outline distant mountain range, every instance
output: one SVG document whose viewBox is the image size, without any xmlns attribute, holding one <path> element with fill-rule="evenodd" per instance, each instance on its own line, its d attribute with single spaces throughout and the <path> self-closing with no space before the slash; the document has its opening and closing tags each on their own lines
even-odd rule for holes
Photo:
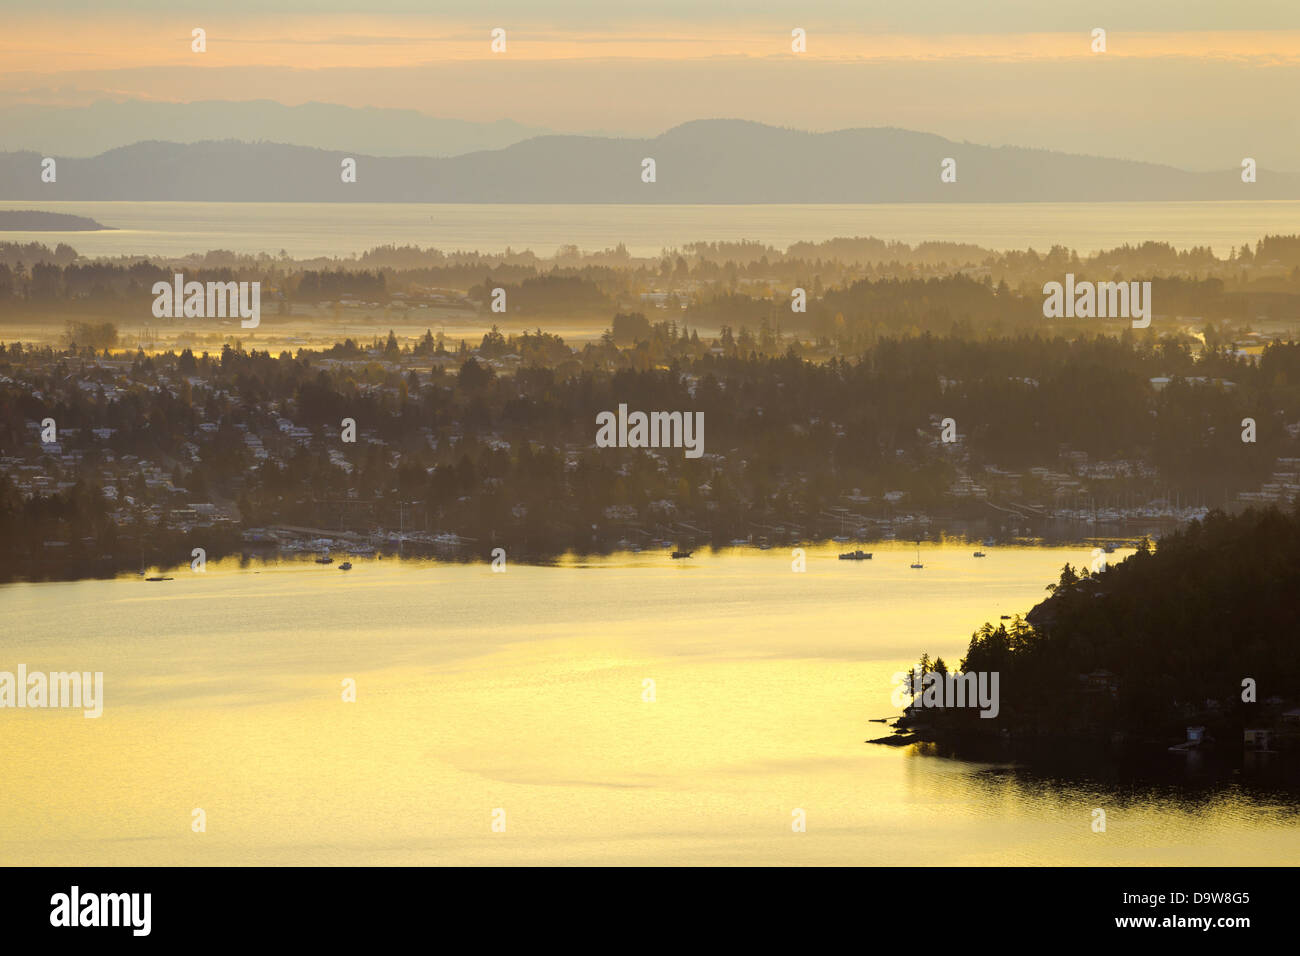
<svg viewBox="0 0 1300 956">
<path fill-rule="evenodd" d="M 383 156 L 451 156 L 484 149 L 497 149 L 553 130 L 523 125 L 509 120 L 479 122 L 431 117 L 415 110 L 353 107 L 313 102 L 290 107 L 270 100 L 166 103 L 131 100 L 120 102 L 105 100 L 82 107 L 50 107 L 23 105 L 0 107 L 0 151 L 41 151 L 42 155 L 88 157 L 142 141 L 159 140 L 181 143 L 230 138 L 252 142 L 265 141 L 331 149 L 364 149 L 367 154 Z"/>
<path fill-rule="evenodd" d="M 1258 183 L 1243 184 L 1240 169 L 1196 173 L 1168 166 L 1015 147 L 993 147 L 954 142 L 935 135 L 884 127 L 812 134 L 738 120 L 704 120 L 684 124 L 651 139 L 556 135 L 536 136 L 502 148 L 449 157 L 388 157 L 265 142 L 209 141 L 188 144 L 142 142 L 88 158 L 58 158 L 57 183 L 42 183 L 40 153 L 0 153 L 0 200 L 337 201 L 511 203 L 809 203 L 1300 199 L 1300 174 L 1258 170 Z M 340 174 L 344 158 L 356 159 L 357 182 L 343 184 Z M 941 161 L 956 159 L 956 183 L 940 182 Z M 656 182 L 641 181 L 644 158 L 655 159 Z"/>
</svg>

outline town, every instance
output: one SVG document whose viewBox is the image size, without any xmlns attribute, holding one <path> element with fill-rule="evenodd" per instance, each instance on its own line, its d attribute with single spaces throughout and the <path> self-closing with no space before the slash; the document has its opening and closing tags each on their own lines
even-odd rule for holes
<svg viewBox="0 0 1300 956">
<path fill-rule="evenodd" d="M 1241 323 L 1163 319 L 1144 331 L 1068 325 L 1036 330 L 1036 274 L 1072 259 L 1054 252 L 1023 275 L 1022 292 L 955 273 L 944 279 L 895 279 L 934 253 L 862 240 L 825 244 L 808 287 L 808 314 L 780 313 L 789 296 L 773 291 L 787 267 L 746 247 L 700 247 L 654 271 L 622 254 L 562 252 L 556 262 L 603 264 L 538 271 L 536 257 L 448 256 L 433 251 L 377 249 L 346 271 L 233 259 L 187 284 L 266 283 L 276 307 L 257 330 L 222 329 L 220 318 L 174 318 L 135 339 L 109 316 L 152 311 L 135 297 L 157 279 L 175 291 L 174 263 L 80 264 L 71 249 L 0 244 L 0 326 L 34 333 L 0 343 L 0 529 L 14 546 L 0 561 L 0 580 L 82 577 L 183 566 L 197 546 L 209 557 L 389 553 L 481 561 L 496 546 L 525 562 L 573 552 L 893 540 L 1085 541 L 1110 546 L 1158 536 L 1212 510 L 1291 501 L 1300 491 L 1300 421 L 1289 420 L 1300 394 L 1300 344 Z M 1291 263 L 1300 278 L 1300 244 L 1273 237 L 1231 259 Z M 328 316 L 372 296 L 368 340 L 347 335 Z M 851 280 L 842 258 L 864 253 L 896 257 L 881 277 Z M 442 328 L 419 327 L 418 278 L 448 289 L 428 316 Z M 677 408 L 625 436 L 612 410 Z M 1228 263 L 1153 249 L 1126 253 L 1136 263 Z M 742 295 L 737 259 L 763 280 L 770 300 Z M 490 313 L 491 289 L 503 289 L 511 311 Z M 1015 271 L 1024 263 L 1009 253 L 983 267 Z M 1176 278 L 1164 277 L 1165 301 L 1177 298 Z M 1291 274 L 1269 265 L 1272 286 Z M 848 284 L 825 286 L 822 272 Z"/>
</svg>

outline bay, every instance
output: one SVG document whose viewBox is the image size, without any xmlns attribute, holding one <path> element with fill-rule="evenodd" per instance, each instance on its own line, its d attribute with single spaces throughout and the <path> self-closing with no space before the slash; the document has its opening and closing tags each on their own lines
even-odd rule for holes
<svg viewBox="0 0 1300 956">
<path fill-rule="evenodd" d="M 491 571 L 488 565 L 360 559 L 351 572 L 305 562 L 211 564 L 206 575 L 178 569 L 171 581 L 114 580 L 0 586 L 0 669 L 104 671 L 104 716 L 86 720 L 79 711 L 0 709 L 0 864 L 855 864 L 1287 864 L 1300 854 L 1296 800 L 1229 782 L 1211 786 L 1131 785 L 1029 772 L 1013 763 L 958 760 L 864 743 L 887 729 L 869 719 L 893 715 L 893 676 L 926 651 L 957 664 L 971 632 L 985 621 L 1029 610 L 1065 562 L 1087 566 L 1090 548 L 991 548 L 983 560 L 961 543 L 924 547 L 920 571 L 911 545 L 878 543 L 872 562 L 840 562 L 834 546 L 809 547 L 807 573 L 793 573 L 788 550 L 728 549 L 674 562 L 660 550 Z M 1092 812 L 1106 809 L 1108 832 L 1092 833 Z M 341 700 L 345 679 L 356 680 L 356 703 Z M 196 807 L 206 814 L 206 832 L 190 829 Z M 807 833 L 791 830 L 796 810 L 806 814 Z M 505 811 L 505 833 L 490 828 L 497 809 Z"/>
</svg>

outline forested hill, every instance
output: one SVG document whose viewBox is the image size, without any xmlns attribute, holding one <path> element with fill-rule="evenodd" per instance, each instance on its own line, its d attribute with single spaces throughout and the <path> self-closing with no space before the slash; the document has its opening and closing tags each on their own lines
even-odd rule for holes
<svg viewBox="0 0 1300 956">
<path fill-rule="evenodd" d="M 1270 509 L 1231 516 L 1217 512 L 1161 540 L 1155 551 L 1145 546 L 1127 560 L 1094 574 L 1066 566 L 1048 599 L 1010 627 L 986 625 L 973 636 L 960 671 L 999 671 L 1004 709 L 1009 724 L 989 720 L 982 723 L 1052 732 L 1066 730 L 1120 730 L 1139 735 L 1181 734 L 1182 724 L 1220 720 L 1229 729 L 1260 718 L 1269 697 L 1292 701 L 1300 696 L 1300 515 Z M 1243 679 L 1255 679 L 1259 705 L 1242 703 Z"/>
</svg>

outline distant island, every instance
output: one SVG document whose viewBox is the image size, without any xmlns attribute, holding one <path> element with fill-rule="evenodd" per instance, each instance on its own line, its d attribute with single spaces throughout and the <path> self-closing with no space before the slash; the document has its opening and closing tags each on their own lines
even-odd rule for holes
<svg viewBox="0 0 1300 956">
<path fill-rule="evenodd" d="M 42 153 L 0 151 L 0 200 L 129 201 L 701 204 L 764 203 L 1039 202 L 1289 200 L 1300 198 L 1300 174 L 1262 169 L 1257 183 L 1243 185 L 1240 168 L 1196 172 L 1164 165 L 1027 148 L 958 143 L 933 134 L 890 128 L 863 128 L 814 133 L 737 120 L 689 121 L 652 138 L 562 135 L 532 136 L 504 147 L 448 156 L 381 156 L 272 142 L 206 141 L 183 143 L 144 141 L 89 157 L 58 157 L 59 181 L 46 184 L 31 172 L 40 168 Z M 355 162 L 355 180 L 342 180 L 349 161 Z M 940 178 L 947 160 L 953 180 Z"/>
<path fill-rule="evenodd" d="M 68 214 L 47 212 L 35 210 L 0 210 L 0 231 L 85 231 L 108 230 L 114 228 L 105 226 L 90 218 Z"/>
</svg>

